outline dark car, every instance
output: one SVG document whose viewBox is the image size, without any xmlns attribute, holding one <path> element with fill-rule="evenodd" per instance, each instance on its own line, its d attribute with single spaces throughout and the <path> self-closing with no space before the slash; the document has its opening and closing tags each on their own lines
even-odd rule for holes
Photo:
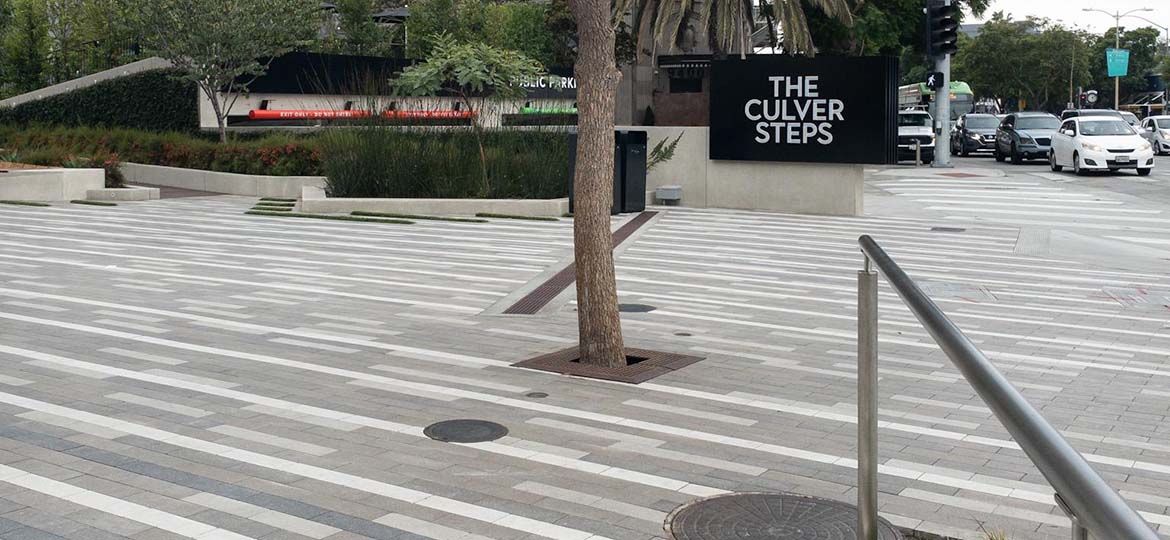
<svg viewBox="0 0 1170 540">
<path fill-rule="evenodd" d="M 1060 120 L 1052 114 L 1040 112 L 1019 112 L 1005 115 L 996 133 L 995 145 L 993 150 L 996 160 L 1001 162 L 1010 157 L 1012 164 L 1019 164 L 1028 159 L 1047 159 L 1052 136 L 1060 126 Z"/>
<path fill-rule="evenodd" d="M 985 151 L 992 151 L 995 144 L 995 136 L 1000 120 L 996 115 L 986 114 L 968 113 L 959 118 L 951 137 L 951 153 L 966 156 L 972 152 Z"/>
<path fill-rule="evenodd" d="M 1063 121 L 1069 118 L 1085 116 L 1109 116 L 1113 117 L 1124 118 L 1120 112 L 1110 109 L 1067 109 L 1062 112 L 1060 118 Z"/>
</svg>

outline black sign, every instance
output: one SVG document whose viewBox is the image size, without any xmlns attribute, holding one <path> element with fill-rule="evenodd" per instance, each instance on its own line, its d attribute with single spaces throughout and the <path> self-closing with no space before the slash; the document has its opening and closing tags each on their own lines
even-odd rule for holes
<svg viewBox="0 0 1170 540">
<path fill-rule="evenodd" d="M 942 72 L 930 72 L 926 78 L 925 85 L 932 90 L 937 90 L 943 88 L 944 84 L 943 83 L 944 77 Z"/>
<path fill-rule="evenodd" d="M 711 159 L 724 160 L 858 163 L 896 163 L 897 59 L 890 57 L 820 57 L 810 58 L 772 55 L 711 61 L 709 154 Z"/>
</svg>

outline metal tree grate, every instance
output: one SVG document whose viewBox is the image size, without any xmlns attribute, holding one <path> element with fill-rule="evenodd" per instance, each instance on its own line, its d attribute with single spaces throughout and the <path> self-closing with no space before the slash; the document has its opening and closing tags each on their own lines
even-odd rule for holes
<svg viewBox="0 0 1170 540">
<path fill-rule="evenodd" d="M 665 528 L 674 540 L 854 540 L 858 538 L 857 529 L 858 515 L 856 507 L 839 501 L 779 493 L 740 493 L 707 498 L 678 508 L 668 516 Z M 879 520 L 878 540 L 901 540 L 901 533 L 885 520 Z"/>
</svg>

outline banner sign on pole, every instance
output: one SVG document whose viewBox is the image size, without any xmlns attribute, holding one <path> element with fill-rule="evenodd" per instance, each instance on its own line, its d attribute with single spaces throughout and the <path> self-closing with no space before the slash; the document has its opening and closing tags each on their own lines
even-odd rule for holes
<svg viewBox="0 0 1170 540">
<path fill-rule="evenodd" d="M 1125 49 L 1120 49 L 1108 48 L 1106 51 L 1107 68 L 1109 77 L 1122 77 L 1127 76 L 1129 56 L 1129 50 Z"/>
</svg>

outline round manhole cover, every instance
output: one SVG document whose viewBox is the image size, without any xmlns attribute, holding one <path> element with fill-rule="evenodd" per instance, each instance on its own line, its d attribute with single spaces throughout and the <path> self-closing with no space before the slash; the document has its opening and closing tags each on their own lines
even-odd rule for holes
<svg viewBox="0 0 1170 540">
<path fill-rule="evenodd" d="M 459 419 L 439 422 L 426 427 L 423 432 L 429 438 L 440 441 L 458 443 L 470 443 L 483 442 L 495 440 L 507 435 L 508 429 L 502 425 L 490 421 L 467 419 Z"/>
<path fill-rule="evenodd" d="M 623 304 L 619 304 L 619 312 L 636 313 L 643 313 L 653 311 L 658 308 L 654 306 L 642 304 Z"/>
<path fill-rule="evenodd" d="M 852 505 L 832 500 L 778 493 L 740 493 L 711 497 L 679 507 L 667 519 L 665 527 L 674 540 L 853 540 L 857 538 L 857 509 Z M 888 522 L 879 519 L 878 536 L 879 540 L 901 540 L 901 534 Z"/>
</svg>

